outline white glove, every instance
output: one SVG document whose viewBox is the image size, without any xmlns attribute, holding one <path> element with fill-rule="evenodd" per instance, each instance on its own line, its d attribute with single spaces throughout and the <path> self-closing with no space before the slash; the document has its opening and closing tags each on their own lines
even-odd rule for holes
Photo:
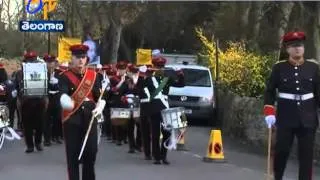
<svg viewBox="0 0 320 180">
<path fill-rule="evenodd" d="M 127 94 L 126 97 L 131 98 L 136 97 L 132 94 Z"/>
<path fill-rule="evenodd" d="M 92 112 L 95 117 L 102 113 L 104 108 L 106 104 L 106 101 L 104 100 L 100 100 L 99 102 L 98 100 L 96 107 Z"/>
<path fill-rule="evenodd" d="M 13 90 L 11 93 L 11 94 L 13 98 L 17 97 L 17 90 Z"/>
<path fill-rule="evenodd" d="M 51 77 L 49 83 L 52 84 L 58 84 L 58 79 L 54 77 Z"/>
<path fill-rule="evenodd" d="M 139 69 L 140 72 L 145 73 L 147 70 L 147 66 L 145 64 L 144 66 L 140 66 Z"/>
<path fill-rule="evenodd" d="M 180 71 L 182 69 L 178 67 L 173 67 L 173 70 L 176 71 Z"/>
<path fill-rule="evenodd" d="M 129 104 L 133 103 L 133 99 L 132 98 L 128 98 L 127 101 Z"/>
<path fill-rule="evenodd" d="M 4 86 L 2 85 L 0 85 L 0 90 L 3 91 L 4 90 Z"/>
<path fill-rule="evenodd" d="M 105 88 L 109 87 L 110 83 L 110 81 L 108 77 L 107 76 L 101 81 L 102 85 L 102 89 L 105 89 L 108 90 Z"/>
<path fill-rule="evenodd" d="M 276 119 L 274 115 L 269 115 L 265 117 L 265 120 L 267 124 L 268 128 L 271 128 L 273 124 L 274 125 L 276 121 Z"/>
<path fill-rule="evenodd" d="M 66 94 L 62 94 L 60 98 L 60 103 L 62 108 L 66 110 L 72 110 L 74 107 L 74 102 L 71 98 L 71 97 Z"/>
</svg>

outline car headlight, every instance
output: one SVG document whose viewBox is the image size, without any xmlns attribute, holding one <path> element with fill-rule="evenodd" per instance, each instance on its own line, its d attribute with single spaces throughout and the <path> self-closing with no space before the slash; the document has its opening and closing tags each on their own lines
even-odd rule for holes
<svg viewBox="0 0 320 180">
<path fill-rule="evenodd" d="M 202 102 L 211 103 L 212 102 L 212 98 L 206 97 L 201 97 L 200 100 Z"/>
</svg>

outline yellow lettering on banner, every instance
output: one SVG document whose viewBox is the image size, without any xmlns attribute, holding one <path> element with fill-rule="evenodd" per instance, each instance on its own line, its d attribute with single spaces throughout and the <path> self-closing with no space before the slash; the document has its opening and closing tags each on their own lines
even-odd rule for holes
<svg viewBox="0 0 320 180">
<path fill-rule="evenodd" d="M 152 50 L 150 49 L 138 49 L 136 50 L 137 60 L 137 65 L 146 65 L 151 64 L 151 54 Z"/>
<path fill-rule="evenodd" d="M 77 38 L 69 38 L 63 37 L 59 39 L 58 46 L 58 59 L 59 63 L 65 63 L 70 62 L 71 58 L 71 54 L 70 49 L 69 51 L 70 46 L 77 44 L 81 44 L 81 39 Z"/>
</svg>

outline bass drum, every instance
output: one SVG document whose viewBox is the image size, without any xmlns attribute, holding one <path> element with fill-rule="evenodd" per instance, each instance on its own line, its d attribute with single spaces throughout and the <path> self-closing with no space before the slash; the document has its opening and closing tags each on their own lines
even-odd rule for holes
<svg viewBox="0 0 320 180">
<path fill-rule="evenodd" d="M 22 63 L 23 77 L 23 89 L 22 94 L 23 96 L 32 97 L 42 97 L 47 95 L 48 85 L 48 80 L 47 67 L 46 63 L 41 62 L 38 62 L 34 63 Z"/>
</svg>

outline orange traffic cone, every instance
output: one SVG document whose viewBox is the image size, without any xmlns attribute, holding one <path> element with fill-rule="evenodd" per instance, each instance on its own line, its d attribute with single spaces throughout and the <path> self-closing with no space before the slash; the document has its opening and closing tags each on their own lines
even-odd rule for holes
<svg viewBox="0 0 320 180">
<path fill-rule="evenodd" d="M 179 136 L 177 146 L 177 150 L 180 151 L 188 151 L 186 147 L 185 146 L 185 136 L 186 128 L 182 128 L 177 130 L 179 131 Z"/>
<path fill-rule="evenodd" d="M 222 141 L 221 130 L 211 130 L 211 131 L 209 142 L 208 144 L 207 155 L 202 159 L 206 162 L 226 162 L 226 160 L 224 156 Z"/>
</svg>

